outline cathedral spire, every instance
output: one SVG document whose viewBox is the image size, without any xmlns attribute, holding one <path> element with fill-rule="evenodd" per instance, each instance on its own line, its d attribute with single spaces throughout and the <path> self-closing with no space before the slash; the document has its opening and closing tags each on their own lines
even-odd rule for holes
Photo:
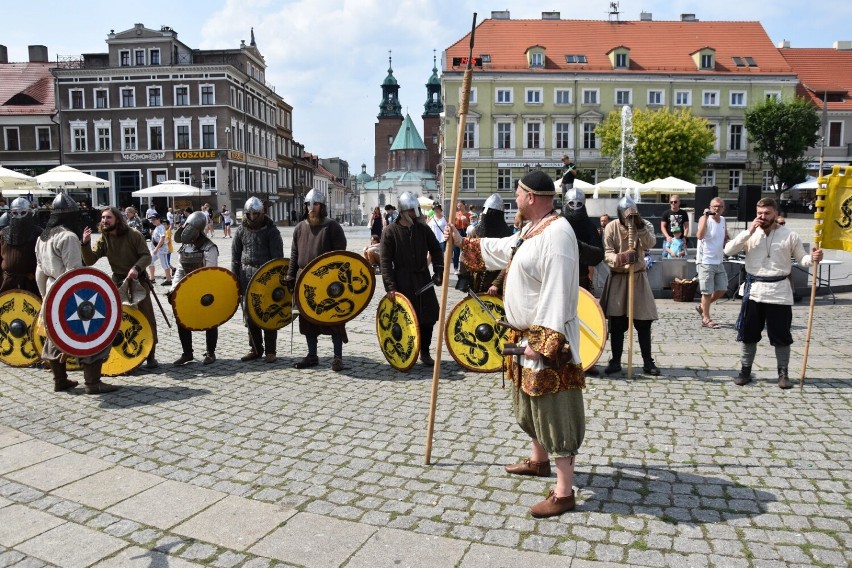
<svg viewBox="0 0 852 568">
<path fill-rule="evenodd" d="M 443 106 L 441 100 L 441 85 L 437 67 L 435 50 L 433 50 L 433 63 L 432 74 L 425 85 L 427 90 L 427 99 L 424 105 L 424 118 L 427 116 L 438 116 L 443 110 Z"/>
<path fill-rule="evenodd" d="M 256 44 L 253 26 L 251 29 L 250 46 L 255 47 L 256 47 Z"/>
<path fill-rule="evenodd" d="M 393 75 L 392 62 L 392 53 L 389 49 L 389 63 L 388 74 L 381 85 L 382 91 L 382 100 L 380 106 L 380 110 L 379 117 L 397 117 L 402 118 L 402 108 L 399 99 L 399 85 L 396 79 Z"/>
</svg>

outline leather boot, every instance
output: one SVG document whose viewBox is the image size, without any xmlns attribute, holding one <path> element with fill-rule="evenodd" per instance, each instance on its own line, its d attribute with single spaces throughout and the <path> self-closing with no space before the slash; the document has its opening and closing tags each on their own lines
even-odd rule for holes
<svg viewBox="0 0 852 568">
<path fill-rule="evenodd" d="M 59 392 L 71 389 L 75 387 L 79 384 L 77 381 L 69 380 L 67 377 L 67 373 L 66 364 L 58 360 L 50 360 L 49 363 L 54 379 L 54 392 Z"/>
<path fill-rule="evenodd" d="M 111 385 L 101 381 L 101 373 L 103 364 L 103 360 L 94 363 L 83 365 L 83 373 L 85 384 L 85 388 L 86 394 L 102 394 L 118 390 L 120 387 L 116 385 Z"/>
<path fill-rule="evenodd" d="M 793 387 L 793 386 L 789 379 L 787 367 L 778 367 L 778 384 L 779 388 L 784 389 L 789 389 Z"/>
<path fill-rule="evenodd" d="M 743 365 L 740 372 L 736 378 L 734 379 L 734 383 L 739 386 L 747 385 L 752 380 L 751 375 L 751 371 L 752 367 Z"/>
</svg>

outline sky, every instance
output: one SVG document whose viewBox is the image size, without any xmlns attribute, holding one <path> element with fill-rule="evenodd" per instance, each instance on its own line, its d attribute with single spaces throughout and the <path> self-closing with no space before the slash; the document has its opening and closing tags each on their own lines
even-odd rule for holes
<svg viewBox="0 0 852 568">
<path fill-rule="evenodd" d="M 9 61 L 27 61 L 27 45 L 47 45 L 50 58 L 108 51 L 105 40 L 110 31 L 121 32 L 139 23 L 156 30 L 165 25 L 178 32 L 178 39 L 193 49 L 238 49 L 241 40 L 249 41 L 253 26 L 257 45 L 267 64 L 267 80 L 293 108 L 293 136 L 310 152 L 324 158 L 339 157 L 349 162 L 351 173 L 360 173 L 362 162 L 372 175 L 374 158 L 374 127 L 381 97 L 381 84 L 388 72 L 388 50 L 392 50 L 394 75 L 399 82 L 403 112 L 409 112 L 422 134 L 422 113 L 435 50 L 440 75 L 441 52 L 469 32 L 474 11 L 478 13 L 477 23 L 489 17 L 492 10 L 509 10 L 513 19 L 539 19 L 542 11 L 560 11 L 562 19 L 608 20 L 610 1 L 598 0 L 541 3 L 530 0 L 499 0 L 499 4 L 478 0 L 151 0 L 135 3 L 98 0 L 18 2 L 3 0 L 4 26 L 0 42 L 8 48 Z M 793 47 L 831 47 L 835 40 L 852 40 L 852 3 L 847 0 L 827 0 L 816 11 L 812 2 L 785 0 L 730 0 L 702 1 L 622 0 L 619 5 L 622 20 L 638 20 L 641 11 L 652 12 L 654 20 L 679 20 L 682 13 L 694 13 L 699 20 L 760 21 L 774 44 L 788 39 Z"/>
</svg>

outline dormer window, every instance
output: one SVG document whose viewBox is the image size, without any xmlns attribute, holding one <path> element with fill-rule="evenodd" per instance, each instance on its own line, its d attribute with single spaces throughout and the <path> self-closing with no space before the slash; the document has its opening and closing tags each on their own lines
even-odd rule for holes
<svg viewBox="0 0 852 568">
<path fill-rule="evenodd" d="M 536 45 L 529 47 L 526 51 L 528 62 L 530 68 L 545 68 L 545 48 L 540 45 Z"/>
<path fill-rule="evenodd" d="M 622 46 L 618 46 L 609 51 L 607 54 L 614 69 L 629 69 L 630 65 L 630 58 L 629 56 L 630 52 L 629 48 Z"/>
<path fill-rule="evenodd" d="M 701 69 L 714 69 L 714 58 L 712 54 L 706 53 L 701 55 Z"/>
<path fill-rule="evenodd" d="M 615 58 L 615 68 L 628 68 L 628 57 L 626 53 L 616 53 Z"/>
</svg>

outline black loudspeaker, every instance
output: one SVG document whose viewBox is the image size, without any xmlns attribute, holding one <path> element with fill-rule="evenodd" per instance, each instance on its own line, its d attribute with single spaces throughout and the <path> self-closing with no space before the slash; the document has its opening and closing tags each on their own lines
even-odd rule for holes
<svg viewBox="0 0 852 568">
<path fill-rule="evenodd" d="M 747 222 L 753 220 L 756 215 L 756 206 L 761 197 L 761 185 L 741 185 L 739 188 L 737 220 Z"/>
<path fill-rule="evenodd" d="M 708 208 L 712 199 L 718 197 L 718 188 L 715 186 L 698 186 L 696 188 L 694 205 L 695 211 L 695 218 L 697 224 L 698 217 L 703 214 L 704 210 Z"/>
</svg>

